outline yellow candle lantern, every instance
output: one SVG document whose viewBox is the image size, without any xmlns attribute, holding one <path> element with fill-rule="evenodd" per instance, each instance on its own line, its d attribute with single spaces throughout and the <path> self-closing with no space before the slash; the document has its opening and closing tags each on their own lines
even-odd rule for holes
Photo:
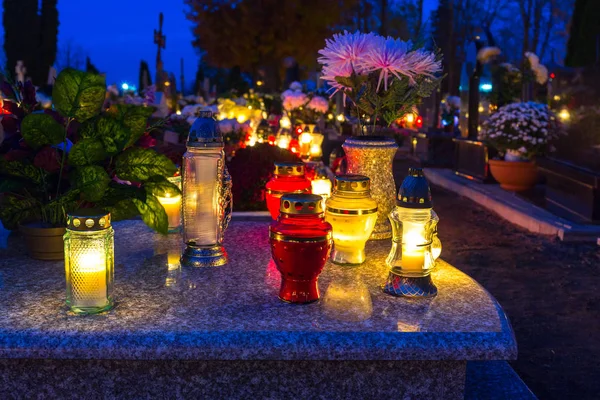
<svg viewBox="0 0 600 400">
<path fill-rule="evenodd" d="M 333 227 L 334 250 L 330 253 L 332 262 L 343 265 L 356 265 L 365 262 L 365 245 L 373 230 L 377 219 L 377 202 L 370 197 L 370 178 L 360 175 L 343 175 L 335 177 L 333 194 L 326 202 L 325 218 Z"/>
<path fill-rule="evenodd" d="M 91 314 L 101 312 L 112 308 L 113 304 L 112 294 L 114 273 L 114 232 L 111 226 L 110 214 L 99 210 L 83 209 L 68 215 L 66 232 L 64 236 L 66 285 L 67 283 L 66 302 L 72 312 L 80 314 Z"/>
<path fill-rule="evenodd" d="M 317 177 L 311 181 L 312 194 L 321 195 L 326 200 L 331 194 L 332 182 L 326 177 Z"/>
<path fill-rule="evenodd" d="M 178 193 L 165 193 L 164 196 L 157 196 L 158 200 L 164 208 L 168 218 L 168 228 L 170 233 L 179 232 L 181 224 L 181 195 Z M 177 186 L 181 190 L 181 176 L 174 177 L 168 178 L 169 181 Z"/>
<path fill-rule="evenodd" d="M 300 134 L 298 138 L 300 149 L 300 153 L 301 157 L 307 158 L 310 156 L 310 152 L 312 140 L 312 134 L 306 131 L 304 131 L 304 132 Z"/>
<path fill-rule="evenodd" d="M 439 219 L 433 210 L 429 185 L 420 168 L 411 168 L 407 177 L 403 182 L 398 193 L 397 205 L 389 215 L 393 231 L 392 246 L 386 262 L 390 269 L 388 279 L 384 286 L 384 292 L 395 296 L 416 297 L 429 297 L 437 295 L 437 289 L 432 280 L 430 275 L 441 252 L 441 243 L 437 235 L 437 224 Z"/>
<path fill-rule="evenodd" d="M 312 130 L 312 140 L 310 148 L 310 159 L 314 161 L 322 159 L 322 144 L 324 140 L 324 135 L 320 133 L 318 126 L 314 126 Z"/>
</svg>

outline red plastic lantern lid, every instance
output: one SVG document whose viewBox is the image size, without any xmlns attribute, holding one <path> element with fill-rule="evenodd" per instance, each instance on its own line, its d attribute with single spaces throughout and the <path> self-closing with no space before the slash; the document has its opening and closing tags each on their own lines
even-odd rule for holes
<svg viewBox="0 0 600 400">
<path fill-rule="evenodd" d="M 281 194 L 290 193 L 309 193 L 311 188 L 311 183 L 305 176 L 305 167 L 303 163 L 299 162 L 297 163 L 275 163 L 275 171 L 274 176 L 266 185 L 267 193 L 277 193 Z"/>
<path fill-rule="evenodd" d="M 332 228 L 330 224 L 324 220 L 323 205 L 321 196 L 306 194 L 288 194 L 281 197 L 280 215 L 277 221 L 272 223 L 270 229 L 271 237 L 280 240 L 291 240 L 318 241 L 329 240 L 331 237 Z"/>
</svg>

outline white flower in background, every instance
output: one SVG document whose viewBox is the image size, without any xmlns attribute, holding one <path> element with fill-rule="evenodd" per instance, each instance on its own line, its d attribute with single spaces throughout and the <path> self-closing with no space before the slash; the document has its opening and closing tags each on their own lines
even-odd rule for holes
<svg viewBox="0 0 600 400">
<path fill-rule="evenodd" d="M 293 95 L 296 93 L 292 90 L 288 89 L 288 90 L 283 91 L 280 96 L 283 101 L 287 96 Z"/>
<path fill-rule="evenodd" d="M 309 102 L 306 107 L 313 110 L 316 112 L 323 114 L 327 112 L 329 108 L 329 104 L 328 100 L 320 96 L 314 96 Z"/>
<path fill-rule="evenodd" d="M 512 64 L 510 63 L 503 63 L 499 65 L 504 68 L 510 72 L 520 72 L 520 70 Z"/>
<path fill-rule="evenodd" d="M 513 151 L 528 157 L 546 151 L 550 141 L 558 137 L 562 131 L 552 111 L 545 105 L 532 102 L 525 103 L 512 103 L 501 108 L 486 121 L 482 125 L 479 138 L 487 142 L 502 152 Z"/>
<path fill-rule="evenodd" d="M 235 128 L 238 123 L 236 119 L 224 119 L 218 122 L 219 129 L 222 134 L 227 134 L 233 132 Z"/>
<path fill-rule="evenodd" d="M 203 109 L 203 106 L 200 104 L 195 104 L 193 105 L 188 105 L 181 109 L 181 113 L 180 117 L 184 118 L 195 117 L 200 109 Z"/>
<path fill-rule="evenodd" d="M 489 63 L 492 59 L 501 54 L 501 50 L 497 47 L 490 46 L 488 47 L 484 47 L 479 50 L 477 54 L 477 59 L 480 63 L 485 64 Z"/>
<path fill-rule="evenodd" d="M 119 96 L 119 91 L 116 85 L 109 85 L 107 88 L 107 92 L 115 96 Z"/>
<path fill-rule="evenodd" d="M 301 83 L 297 81 L 293 81 L 289 86 L 289 89 L 295 92 L 302 92 L 303 87 Z"/>
<path fill-rule="evenodd" d="M 548 79 L 548 70 L 544 65 L 540 64 L 538 64 L 536 68 L 533 69 L 534 74 L 537 82 L 542 85 L 546 83 Z"/>
<path fill-rule="evenodd" d="M 450 95 L 446 97 L 446 104 L 451 108 L 459 110 L 461 105 L 461 102 L 460 97 L 456 96 L 450 96 Z"/>
<path fill-rule="evenodd" d="M 530 64 L 532 69 L 535 69 L 539 64 L 539 58 L 535 53 L 531 52 L 527 52 L 526 51 L 525 56 L 528 60 Z"/>
<path fill-rule="evenodd" d="M 291 111 L 299 108 L 305 105 L 308 101 L 308 97 L 305 93 L 299 92 L 292 92 L 286 94 L 283 98 L 283 108 L 287 111 Z"/>
</svg>

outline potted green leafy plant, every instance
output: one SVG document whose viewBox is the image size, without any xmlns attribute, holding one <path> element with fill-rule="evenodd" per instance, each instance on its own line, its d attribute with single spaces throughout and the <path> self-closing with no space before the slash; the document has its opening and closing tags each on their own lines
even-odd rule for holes
<svg viewBox="0 0 600 400">
<path fill-rule="evenodd" d="M 164 209 L 155 196 L 167 192 L 176 193 L 180 190 L 166 179 L 177 170 L 173 162 L 151 149 L 137 146 L 137 141 L 155 126 L 147 126 L 147 120 L 154 110 L 149 107 L 119 104 L 104 109 L 106 86 L 104 77 L 72 69 L 64 69 L 57 78 L 52 93 L 52 109 L 40 110 L 36 100 L 35 90 L 29 82 L 15 86 L 3 83 L 2 92 L 6 98 L 2 123 L 4 139 L 0 146 L 0 220 L 7 229 L 19 229 L 24 236 L 30 255 L 40 259 L 59 259 L 63 258 L 62 245 L 66 214 L 79 208 L 96 207 L 110 211 L 113 220 L 127 219 L 139 215 L 148 226 L 162 234 L 168 231 L 168 220 Z"/>
</svg>

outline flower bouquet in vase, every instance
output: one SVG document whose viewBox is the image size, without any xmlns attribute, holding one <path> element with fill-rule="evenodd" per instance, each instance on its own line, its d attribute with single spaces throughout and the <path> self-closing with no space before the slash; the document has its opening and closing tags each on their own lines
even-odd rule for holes
<svg viewBox="0 0 600 400">
<path fill-rule="evenodd" d="M 392 161 L 398 147 L 393 137 L 376 136 L 383 126 L 389 127 L 393 122 L 414 111 L 417 105 L 437 88 L 442 78 L 441 54 L 436 51 L 429 51 L 413 43 L 390 37 L 383 37 L 372 33 L 344 32 L 326 40 L 326 47 L 320 51 L 319 63 L 323 65 L 322 77 L 335 92 L 341 91 L 350 104 L 350 109 L 357 117 L 359 135 L 346 140 L 343 146 L 347 156 L 348 173 L 368 176 L 371 180 L 372 197 L 378 202 L 378 218 L 371 239 L 385 239 L 393 236 L 387 216 L 394 206 L 395 186 L 392 171 Z"/>
<path fill-rule="evenodd" d="M 555 115 L 546 105 L 533 102 L 513 103 L 502 107 L 487 120 L 483 124 L 478 138 L 498 150 L 504 159 L 489 161 L 491 173 L 504 189 L 512 191 L 522 191 L 531 188 L 537 181 L 537 169 L 534 158 L 551 150 L 550 142 L 558 137 L 562 132 L 561 126 Z"/>
</svg>

